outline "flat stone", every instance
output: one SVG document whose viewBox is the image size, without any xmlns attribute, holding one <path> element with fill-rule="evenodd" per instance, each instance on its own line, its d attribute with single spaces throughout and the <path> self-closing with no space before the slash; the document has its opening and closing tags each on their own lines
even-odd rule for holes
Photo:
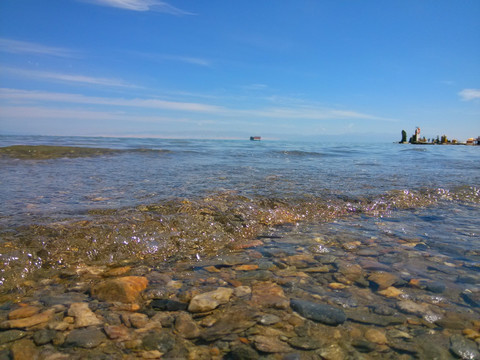
<svg viewBox="0 0 480 360">
<path fill-rule="evenodd" d="M 90 349 L 94 348 L 100 345 L 106 338 L 105 334 L 97 328 L 91 327 L 84 328 L 76 329 L 72 330 L 65 338 L 64 346 L 69 347 L 78 347 Z"/>
<path fill-rule="evenodd" d="M 364 353 L 369 353 L 375 350 L 376 348 L 376 344 L 372 342 L 362 339 L 356 339 L 352 341 L 352 346 L 356 348 L 359 352 Z"/>
<path fill-rule="evenodd" d="M 57 333 L 57 331 L 50 329 L 43 329 L 36 331 L 33 336 L 33 339 L 36 345 L 39 346 L 49 343 L 56 337 Z"/>
<path fill-rule="evenodd" d="M 26 307 L 21 307 L 12 311 L 8 314 L 8 319 L 11 320 L 20 319 L 30 317 L 40 312 L 41 308 L 36 306 L 24 306 Z"/>
<path fill-rule="evenodd" d="M 392 298 L 396 298 L 403 294 L 403 291 L 392 286 L 389 287 L 383 290 L 378 291 L 378 294 L 388 297 Z"/>
<path fill-rule="evenodd" d="M 220 287 L 216 290 L 198 295 L 192 298 L 188 307 L 188 311 L 193 312 L 204 312 L 212 310 L 216 308 L 222 304 L 226 304 L 230 299 L 233 293 L 233 289 Z"/>
<path fill-rule="evenodd" d="M 161 311 L 180 311 L 185 310 L 188 308 L 188 304 L 186 303 L 168 299 L 155 299 L 151 301 L 150 305 L 153 309 Z"/>
<path fill-rule="evenodd" d="M 102 282 L 93 287 L 91 292 L 93 296 L 102 301 L 126 303 L 134 303 L 139 301 L 141 292 L 146 289 L 148 282 L 147 277 L 135 276 L 128 276 L 114 279 L 110 279 Z"/>
<path fill-rule="evenodd" d="M 178 334 L 183 337 L 187 339 L 192 339 L 197 338 L 200 334 L 200 329 L 192 318 L 188 313 L 182 312 L 176 316 L 175 321 L 175 329 Z"/>
<path fill-rule="evenodd" d="M 377 272 L 375 272 L 368 276 L 368 280 L 373 283 L 375 284 L 379 291 L 380 290 L 384 290 L 386 289 L 397 282 L 398 278 L 396 275 L 387 272 L 381 271 Z"/>
<path fill-rule="evenodd" d="M 270 353 L 280 353 L 291 352 L 292 348 L 289 345 L 275 337 L 271 336 L 266 336 L 258 335 L 253 338 L 253 341 L 256 349 L 263 352 Z"/>
<path fill-rule="evenodd" d="M 259 323 L 263 325 L 272 325 L 277 323 L 281 321 L 280 317 L 277 316 L 273 314 L 265 314 L 260 318 Z"/>
<path fill-rule="evenodd" d="M 346 316 L 343 310 L 334 307 L 326 304 L 320 304 L 298 299 L 292 299 L 290 302 L 292 309 L 304 317 L 309 319 L 329 325 L 337 325 L 341 324 L 346 321 Z"/>
<path fill-rule="evenodd" d="M 292 347 L 301 349 L 306 350 L 312 350 L 320 348 L 324 346 L 325 346 L 325 342 L 311 337 L 306 336 L 300 337 L 296 336 L 298 337 L 293 337 L 288 339 L 288 342 Z"/>
<path fill-rule="evenodd" d="M 49 307 L 57 305 L 70 305 L 71 303 L 87 301 L 88 297 L 82 293 L 73 292 L 63 293 L 65 294 L 56 295 L 44 296 L 40 298 L 40 301 L 45 304 L 45 306 Z"/>
<path fill-rule="evenodd" d="M 234 295 L 238 297 L 242 297 L 250 295 L 252 293 L 252 289 L 248 286 L 239 286 L 234 289 Z"/>
<path fill-rule="evenodd" d="M 373 343 L 382 345 L 387 343 L 387 339 L 385 334 L 384 331 L 377 329 L 373 328 L 369 328 L 365 333 L 365 339 Z"/>
<path fill-rule="evenodd" d="M 175 339 L 170 333 L 164 332 L 158 333 L 160 332 L 151 332 L 142 338 L 142 344 L 144 349 L 148 351 L 157 350 L 164 354 L 173 349 L 175 345 Z"/>
<path fill-rule="evenodd" d="M 364 312 L 360 311 L 350 310 L 346 312 L 347 316 L 349 320 L 360 323 L 381 326 L 395 325 L 399 324 L 403 324 L 406 320 L 404 316 L 383 316 Z"/>
<path fill-rule="evenodd" d="M 26 339 L 22 339 L 12 344 L 11 349 L 10 349 L 14 360 L 37 360 L 39 357 L 39 352 L 32 340 Z"/>
<path fill-rule="evenodd" d="M 259 354 L 250 346 L 244 344 L 240 344 L 232 347 L 230 352 L 228 354 L 228 359 L 237 360 L 248 360 L 257 359 L 259 358 Z"/>
<path fill-rule="evenodd" d="M 201 331 L 200 337 L 201 339 L 209 342 L 221 339 L 232 334 L 237 334 L 250 328 L 256 324 L 256 320 L 255 319 L 257 314 L 254 309 L 242 306 L 234 306 L 221 316 L 212 326 Z"/>
<path fill-rule="evenodd" d="M 21 339 L 27 335 L 27 332 L 19 330 L 9 330 L 5 331 L 1 331 L 0 334 L 0 345 Z"/>
<path fill-rule="evenodd" d="M 480 354 L 477 348 L 477 344 L 474 341 L 466 339 L 466 338 L 460 335 L 453 335 L 450 339 L 450 351 L 462 359 L 480 359 Z"/>
<path fill-rule="evenodd" d="M 107 335 L 109 339 L 122 341 L 130 339 L 129 330 L 125 325 L 121 324 L 122 325 L 106 325 L 104 326 L 104 330 Z"/>
<path fill-rule="evenodd" d="M 271 307 L 279 309 L 287 309 L 289 305 L 288 297 L 286 297 L 282 288 L 276 284 L 272 282 L 261 282 L 255 284 L 252 289 L 252 294 L 251 303 L 253 306 L 264 307 Z"/>
<path fill-rule="evenodd" d="M 416 315 L 421 317 L 425 315 L 429 310 L 429 309 L 428 305 L 420 304 L 418 304 L 410 300 L 402 300 L 397 303 L 396 307 L 401 311 L 405 313 L 410 314 Z"/>
<path fill-rule="evenodd" d="M 0 328 L 6 329 L 13 328 L 27 328 L 41 324 L 46 323 L 52 319 L 55 312 L 52 308 L 45 311 L 27 318 L 23 318 L 14 320 L 8 320 L 0 323 Z"/>
<path fill-rule="evenodd" d="M 87 302 L 81 302 L 79 303 L 72 303 L 68 311 L 68 315 L 73 316 L 75 320 L 74 326 L 77 328 L 84 327 L 100 325 L 102 323 L 90 309 Z"/>
</svg>

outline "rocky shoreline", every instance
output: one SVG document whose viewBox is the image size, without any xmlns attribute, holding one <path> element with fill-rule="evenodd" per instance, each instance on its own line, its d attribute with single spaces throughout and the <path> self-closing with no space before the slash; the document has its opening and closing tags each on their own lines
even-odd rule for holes
<svg viewBox="0 0 480 360">
<path fill-rule="evenodd" d="M 360 235 L 353 239 L 344 234 L 341 238 L 323 235 L 311 230 L 307 242 L 304 230 L 301 237 L 290 231 L 277 231 L 240 244 L 230 251 L 196 260 L 146 265 L 139 260 L 108 266 L 81 265 L 57 271 L 50 277 L 35 281 L 29 280 L 14 290 L 1 294 L 0 319 L 0 359 L 38 359 L 47 360 L 82 359 L 356 359 L 480 359 L 480 292 L 478 285 L 479 263 L 448 258 L 425 251 L 425 245 L 417 239 L 374 238 Z"/>
</svg>

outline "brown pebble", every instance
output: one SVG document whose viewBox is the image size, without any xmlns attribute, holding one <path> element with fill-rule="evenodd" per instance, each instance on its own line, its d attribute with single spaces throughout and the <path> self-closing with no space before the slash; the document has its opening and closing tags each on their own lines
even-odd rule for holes
<svg viewBox="0 0 480 360">
<path fill-rule="evenodd" d="M 260 267 L 258 265 L 254 265 L 246 264 L 245 265 L 241 265 L 234 267 L 234 270 L 239 271 L 249 271 L 256 270 Z"/>
<path fill-rule="evenodd" d="M 102 301 L 106 301 L 126 303 L 136 303 L 140 298 L 140 293 L 145 290 L 148 284 L 148 281 L 146 277 L 136 276 L 128 276 L 119 278 L 103 281 L 92 288 L 92 295 Z"/>
<path fill-rule="evenodd" d="M 32 316 L 36 314 L 41 310 L 39 307 L 35 306 L 24 306 L 9 312 L 8 317 L 9 320 L 13 320 L 31 317 Z"/>
</svg>

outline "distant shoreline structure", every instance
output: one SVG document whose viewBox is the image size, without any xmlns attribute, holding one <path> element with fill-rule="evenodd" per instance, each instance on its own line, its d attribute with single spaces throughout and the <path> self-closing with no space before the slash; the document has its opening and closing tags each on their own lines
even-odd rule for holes
<svg viewBox="0 0 480 360">
<path fill-rule="evenodd" d="M 405 130 L 402 130 L 402 139 L 398 142 L 401 144 L 429 145 L 480 145 L 480 135 L 476 138 L 468 138 L 465 142 L 461 142 L 456 139 L 449 140 L 446 135 L 438 136 L 435 138 L 428 139 L 424 137 L 422 139 L 420 136 L 420 128 L 416 126 L 415 132 L 407 142 L 407 134 Z"/>
<path fill-rule="evenodd" d="M 260 141 L 261 139 L 261 137 L 259 136 L 250 136 L 250 141 Z"/>
</svg>

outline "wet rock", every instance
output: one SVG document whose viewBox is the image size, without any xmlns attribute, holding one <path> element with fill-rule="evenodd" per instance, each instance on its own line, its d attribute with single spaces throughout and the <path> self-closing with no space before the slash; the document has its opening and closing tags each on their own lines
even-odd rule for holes
<svg viewBox="0 0 480 360">
<path fill-rule="evenodd" d="M 396 305 L 397 309 L 398 309 L 403 312 L 408 314 L 412 314 L 417 316 L 422 317 L 430 311 L 429 306 L 424 304 L 418 304 L 410 300 L 401 300 L 403 301 L 399 301 Z"/>
<path fill-rule="evenodd" d="M 159 333 L 157 332 L 151 332 L 142 338 L 142 345 L 144 349 L 150 351 L 155 350 L 159 351 L 164 354 L 173 349 L 175 345 L 175 338 L 170 334 L 166 332 Z"/>
<path fill-rule="evenodd" d="M 247 345 L 243 344 L 238 344 L 240 345 L 233 346 L 231 350 L 227 355 L 227 359 L 232 360 L 250 360 L 257 359 L 259 358 L 259 354 L 251 347 Z"/>
<path fill-rule="evenodd" d="M 130 338 L 128 329 L 125 325 L 121 324 L 123 325 L 106 325 L 104 326 L 104 330 L 107 335 L 109 339 L 122 341 L 126 340 Z"/>
<path fill-rule="evenodd" d="M 320 304 L 298 299 L 292 299 L 290 302 L 292 309 L 304 317 L 309 319 L 329 325 L 337 325 L 341 324 L 346 321 L 346 316 L 344 312 L 340 309 L 324 304 Z"/>
<path fill-rule="evenodd" d="M 450 339 L 450 351 L 454 354 L 462 359 L 480 359 L 480 353 L 477 348 L 477 344 L 473 341 L 467 339 L 460 335 L 453 335 Z"/>
<path fill-rule="evenodd" d="M 260 318 L 259 323 L 263 325 L 272 325 L 277 323 L 281 321 L 280 317 L 277 316 L 272 314 L 265 314 Z"/>
<path fill-rule="evenodd" d="M 258 335 L 253 337 L 253 341 L 256 349 L 262 352 L 271 353 L 283 353 L 292 351 L 292 349 L 289 345 L 275 337 L 271 336 L 266 336 Z"/>
<path fill-rule="evenodd" d="M 386 316 L 390 316 L 395 314 L 395 311 L 391 307 L 380 304 L 378 304 L 372 306 L 372 309 L 375 314 Z"/>
<path fill-rule="evenodd" d="M 175 329 L 178 334 L 187 339 L 191 339 L 196 338 L 200 335 L 200 330 L 195 322 L 192 318 L 188 313 L 181 312 L 176 316 L 175 321 Z"/>
<path fill-rule="evenodd" d="M 130 314 L 123 314 L 122 317 L 122 321 L 129 327 L 133 327 L 139 329 L 147 326 L 149 319 L 147 315 L 142 313 L 132 313 Z"/>
<path fill-rule="evenodd" d="M 461 314 L 455 313 L 447 313 L 444 317 L 435 321 L 435 323 L 443 328 L 460 330 L 464 329 L 466 324 L 468 323 L 468 319 L 464 316 L 459 315 Z"/>
<path fill-rule="evenodd" d="M 230 299 L 233 293 L 233 289 L 221 287 L 220 286 L 217 290 L 201 294 L 194 297 L 190 302 L 188 307 L 188 311 L 193 312 L 204 312 L 212 310 L 216 308 L 222 304 L 226 304 Z"/>
<path fill-rule="evenodd" d="M 27 328 L 41 324 L 46 323 L 52 319 L 54 315 L 55 311 L 53 309 L 49 309 L 41 313 L 34 315 L 30 317 L 13 320 L 8 320 L 0 323 L 0 328 L 6 329 L 13 328 Z"/>
<path fill-rule="evenodd" d="M 465 290 L 467 291 L 462 292 L 461 296 L 466 303 L 474 307 L 480 307 L 480 291 L 473 292 L 469 290 Z"/>
<path fill-rule="evenodd" d="M 237 297 L 241 297 L 248 296 L 252 293 L 252 288 L 249 286 L 238 286 L 233 290 L 233 294 Z"/>
<path fill-rule="evenodd" d="M 93 296 L 102 301 L 127 303 L 134 303 L 139 301 L 141 292 L 146 289 L 148 282 L 147 277 L 135 276 L 128 276 L 115 279 L 106 280 L 93 287 L 91 292 Z"/>
<path fill-rule="evenodd" d="M 33 316 L 40 312 L 41 308 L 36 306 L 24 306 L 26 307 L 21 307 L 15 310 L 11 311 L 8 315 L 8 319 L 11 320 L 26 318 Z"/>
<path fill-rule="evenodd" d="M 77 328 L 84 327 L 100 325 L 102 323 L 90 309 L 87 303 L 82 302 L 80 303 L 72 303 L 68 311 L 68 315 L 75 317 L 75 322 L 74 326 Z"/>
<path fill-rule="evenodd" d="M 288 338 L 288 342 L 292 347 L 301 349 L 306 350 L 314 350 L 320 348 L 325 345 L 325 342 L 308 336 L 300 337 L 296 336 L 298 337 L 293 337 L 289 339 Z"/>
<path fill-rule="evenodd" d="M 343 261 L 337 261 L 336 264 L 338 271 L 342 276 L 335 275 L 336 281 L 349 285 L 355 282 L 359 281 L 364 280 L 363 275 L 363 271 L 362 267 L 356 264 L 351 263 Z"/>
<path fill-rule="evenodd" d="M 368 280 L 373 283 L 375 288 L 379 290 L 384 290 L 393 285 L 398 281 L 398 277 L 395 275 L 387 272 L 381 271 L 377 272 L 375 272 L 370 275 L 369 274 Z"/>
<path fill-rule="evenodd" d="M 4 331 L 0 332 L 0 345 L 21 339 L 27 335 L 27 332 L 19 330 L 6 330 L 8 331 Z"/>
<path fill-rule="evenodd" d="M 242 306 L 234 306 L 221 316 L 212 326 L 201 332 L 200 338 L 206 341 L 212 341 L 220 339 L 229 335 L 239 333 L 250 328 L 256 324 L 256 313 L 254 309 Z"/>
<path fill-rule="evenodd" d="M 386 297 L 393 298 L 397 298 L 402 295 L 403 295 L 403 291 L 392 286 L 391 286 L 386 289 L 378 291 L 378 294 L 382 295 Z"/>
<path fill-rule="evenodd" d="M 387 343 L 387 339 L 385 334 L 384 331 L 377 329 L 373 328 L 369 328 L 365 333 L 365 339 L 373 343 L 382 345 Z"/>
<path fill-rule="evenodd" d="M 22 339 L 12 345 L 11 350 L 12 356 L 14 360 L 37 360 L 39 357 L 39 352 L 32 340 Z"/>
<path fill-rule="evenodd" d="M 70 292 L 62 294 L 55 295 L 51 295 L 40 297 L 40 301 L 46 305 L 44 306 L 50 307 L 56 305 L 69 305 L 76 302 L 82 302 L 87 301 L 88 297 L 84 294 L 75 292 Z"/>
<path fill-rule="evenodd" d="M 367 312 L 359 311 L 353 311 L 349 310 L 351 311 L 346 311 L 347 316 L 349 320 L 360 323 L 372 325 L 383 326 L 395 325 L 404 323 L 406 319 L 404 316 L 383 316 L 372 314 Z"/>
<path fill-rule="evenodd" d="M 46 344 L 50 342 L 55 338 L 57 333 L 55 330 L 47 329 L 42 329 L 40 330 L 35 332 L 33 336 L 33 339 L 36 345 L 39 346 Z"/>
<path fill-rule="evenodd" d="M 167 299 L 155 299 L 151 301 L 150 305 L 153 309 L 161 311 L 182 311 L 187 309 L 188 305 L 189 304 L 173 300 Z"/>
<path fill-rule="evenodd" d="M 93 327 L 89 327 L 87 328 L 82 328 L 73 330 L 67 335 L 63 346 L 68 347 L 79 347 L 83 348 L 90 349 L 94 348 L 100 345 L 106 338 L 105 334 L 97 328 Z"/>
<path fill-rule="evenodd" d="M 261 282 L 254 285 L 252 289 L 252 293 L 251 304 L 255 306 L 264 307 L 271 307 L 279 309 L 287 309 L 289 305 L 289 301 L 286 297 L 282 288 L 276 284 L 272 282 Z"/>
<path fill-rule="evenodd" d="M 443 283 L 439 281 L 433 281 L 431 282 L 427 282 L 425 286 L 425 289 L 428 291 L 439 294 L 444 292 L 446 288 L 446 285 Z"/>
<path fill-rule="evenodd" d="M 376 344 L 366 340 L 362 339 L 356 339 L 352 341 L 352 346 L 356 348 L 359 352 L 366 353 L 368 353 L 374 351 L 376 348 Z"/>
</svg>

